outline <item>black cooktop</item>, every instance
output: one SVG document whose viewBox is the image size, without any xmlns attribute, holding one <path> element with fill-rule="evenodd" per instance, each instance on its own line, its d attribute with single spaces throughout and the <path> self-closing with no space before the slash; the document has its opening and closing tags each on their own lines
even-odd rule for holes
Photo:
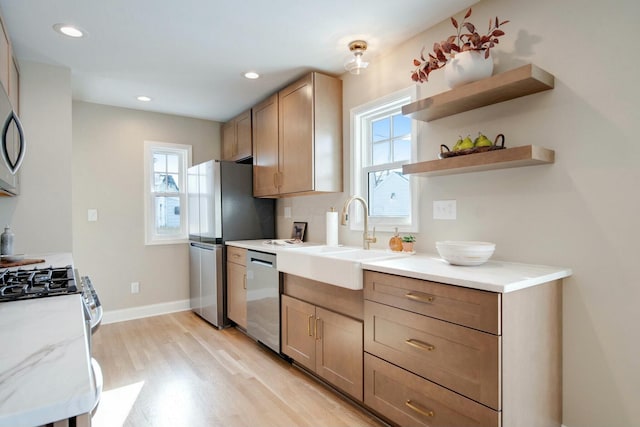
<svg viewBox="0 0 640 427">
<path fill-rule="evenodd" d="M 6 270 L 0 270 L 0 302 L 12 301 L 19 300 L 78 293 L 79 289 L 76 283 L 73 270 L 71 266 L 47 268 Z"/>
</svg>

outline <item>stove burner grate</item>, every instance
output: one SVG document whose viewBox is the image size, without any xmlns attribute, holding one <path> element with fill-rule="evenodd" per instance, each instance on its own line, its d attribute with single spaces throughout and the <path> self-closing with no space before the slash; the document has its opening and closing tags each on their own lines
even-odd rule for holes
<svg viewBox="0 0 640 427">
<path fill-rule="evenodd" d="M 66 267 L 58 268 L 51 267 L 47 268 L 24 270 L 25 269 L 9 270 L 0 271 L 0 302 L 68 294 L 77 293 L 78 289 L 75 280 L 72 267 L 67 265 Z"/>
</svg>

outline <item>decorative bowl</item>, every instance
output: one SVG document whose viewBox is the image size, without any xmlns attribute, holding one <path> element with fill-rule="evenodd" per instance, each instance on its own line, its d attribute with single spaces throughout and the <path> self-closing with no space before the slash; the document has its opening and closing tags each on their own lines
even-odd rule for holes
<svg viewBox="0 0 640 427">
<path fill-rule="evenodd" d="M 441 241 L 436 243 L 436 248 L 440 256 L 450 264 L 454 265 L 469 266 L 476 266 L 486 263 L 490 258 L 494 252 L 495 248 L 495 244 L 490 242 L 468 241 Z"/>
</svg>

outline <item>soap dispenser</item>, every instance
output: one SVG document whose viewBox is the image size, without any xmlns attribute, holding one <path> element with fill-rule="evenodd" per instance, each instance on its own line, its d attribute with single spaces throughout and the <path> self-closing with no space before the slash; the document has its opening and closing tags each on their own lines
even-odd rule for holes
<svg viewBox="0 0 640 427">
<path fill-rule="evenodd" d="M 0 236 L 0 255 L 13 255 L 13 248 L 14 234 L 10 228 L 8 224 L 4 230 L 4 231 Z"/>
</svg>

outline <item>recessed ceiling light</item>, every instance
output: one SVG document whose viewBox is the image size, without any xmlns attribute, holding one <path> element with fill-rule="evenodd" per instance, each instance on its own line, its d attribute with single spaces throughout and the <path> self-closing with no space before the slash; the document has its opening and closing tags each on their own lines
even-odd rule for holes
<svg viewBox="0 0 640 427">
<path fill-rule="evenodd" d="M 261 76 L 258 73 L 251 71 L 244 74 L 244 76 L 248 79 L 257 79 Z"/>
<path fill-rule="evenodd" d="M 148 102 L 151 101 L 151 98 L 147 96 L 139 96 L 138 95 L 137 100 L 144 102 Z"/>
<path fill-rule="evenodd" d="M 58 23 L 53 26 L 54 30 L 57 32 L 69 37 L 76 38 L 80 38 L 85 36 L 86 32 L 79 28 L 75 26 L 68 24 Z"/>
</svg>

